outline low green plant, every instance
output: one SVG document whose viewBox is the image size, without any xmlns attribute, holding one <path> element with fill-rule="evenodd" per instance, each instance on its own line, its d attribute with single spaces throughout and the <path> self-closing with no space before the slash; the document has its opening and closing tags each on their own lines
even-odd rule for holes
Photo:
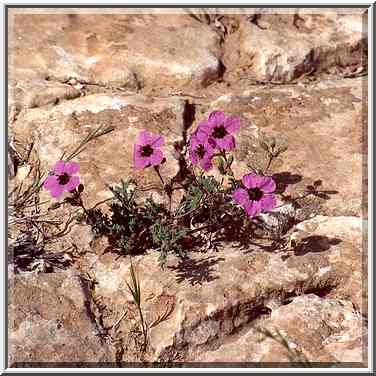
<svg viewBox="0 0 376 376">
<path fill-rule="evenodd" d="M 277 207 L 277 183 L 274 177 L 267 175 L 274 160 L 282 155 L 287 149 L 285 142 L 272 136 L 260 138 L 260 149 L 266 156 L 265 167 L 249 166 L 252 171 L 237 179 L 234 169 L 236 144 L 235 135 L 242 127 L 240 118 L 233 116 L 226 116 L 222 111 L 213 111 L 206 121 L 201 122 L 188 141 L 180 150 L 179 161 L 184 161 L 184 167 L 179 173 L 179 179 L 164 177 L 162 165 L 167 161 L 162 148 L 165 142 L 162 135 L 152 133 L 146 130 L 140 131 L 137 142 L 133 146 L 133 161 L 135 170 L 149 170 L 157 175 L 158 182 L 150 187 L 139 187 L 134 179 L 121 179 L 120 184 L 109 187 L 113 198 L 106 200 L 109 210 L 105 211 L 99 208 L 99 203 L 91 208 L 85 207 L 82 196 L 84 188 L 75 174 L 79 171 L 79 166 L 73 162 L 67 162 L 84 150 L 86 143 L 109 132 L 111 128 L 99 128 L 89 133 L 82 143 L 67 156 L 65 161 L 58 161 L 44 185 L 53 195 L 60 195 L 67 190 L 71 196 L 65 198 L 63 202 L 83 208 L 82 219 L 91 226 L 96 237 L 105 236 L 110 241 L 108 250 L 124 255 L 136 255 L 151 249 L 160 253 L 159 262 L 163 268 L 170 252 L 184 257 L 184 251 L 206 241 L 206 249 L 216 250 L 215 235 L 227 236 L 231 240 L 235 236 L 256 235 L 255 231 L 248 231 L 263 225 L 259 215 L 270 212 Z M 164 194 L 165 199 L 157 203 L 152 195 L 148 195 L 148 190 Z M 175 190 L 184 190 L 178 201 L 175 196 Z M 219 173 L 212 175 L 208 172 L 215 168 Z M 281 199 L 286 202 L 286 198 L 281 195 Z M 278 238 L 284 235 L 278 233 Z"/>
<path fill-rule="evenodd" d="M 131 280 L 129 284 L 126 280 L 125 282 L 132 296 L 134 302 L 138 310 L 140 323 L 141 328 L 143 336 L 143 344 L 142 349 L 145 350 L 147 345 L 148 338 L 148 334 L 147 327 L 142 311 L 141 302 L 141 289 L 138 274 L 133 264 L 132 257 L 131 260 L 130 266 Z"/>
</svg>

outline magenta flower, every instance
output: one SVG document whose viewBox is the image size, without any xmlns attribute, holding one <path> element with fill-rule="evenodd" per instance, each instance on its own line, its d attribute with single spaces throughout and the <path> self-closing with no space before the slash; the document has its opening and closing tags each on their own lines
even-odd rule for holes
<svg viewBox="0 0 376 376">
<path fill-rule="evenodd" d="M 193 165 L 197 165 L 199 164 L 204 171 L 209 171 L 212 167 L 212 158 L 214 154 L 215 150 L 215 144 L 212 140 L 208 139 L 206 134 L 199 131 L 192 135 L 189 142 L 190 146 L 190 159 Z"/>
<path fill-rule="evenodd" d="M 272 177 L 260 176 L 252 173 L 243 176 L 242 181 L 245 188 L 237 188 L 233 194 L 233 200 L 242 206 L 250 217 L 256 216 L 262 212 L 268 212 L 276 206 L 276 199 L 273 193 L 276 189 L 276 185 Z"/>
<path fill-rule="evenodd" d="M 150 166 L 155 166 L 159 165 L 162 161 L 164 157 L 163 152 L 158 148 L 164 145 L 164 138 L 160 135 L 155 135 L 145 130 L 142 130 L 139 135 L 138 139 L 138 143 L 134 145 L 134 151 L 133 155 L 134 165 L 136 169 L 143 169 Z"/>
<path fill-rule="evenodd" d="M 80 181 L 79 177 L 74 175 L 74 174 L 78 173 L 80 169 L 78 164 L 74 162 L 66 162 L 62 160 L 56 161 L 56 163 L 52 171 L 43 183 L 43 187 L 50 192 L 51 196 L 57 199 L 59 199 L 65 191 L 72 191 L 79 185 Z"/>
<path fill-rule="evenodd" d="M 205 132 L 215 143 L 215 144 L 219 149 L 228 151 L 235 148 L 235 139 L 233 134 L 239 131 L 241 126 L 240 119 L 237 117 L 226 117 L 224 112 L 218 111 L 213 111 L 209 116 L 207 121 L 201 124 L 199 131 Z"/>
</svg>

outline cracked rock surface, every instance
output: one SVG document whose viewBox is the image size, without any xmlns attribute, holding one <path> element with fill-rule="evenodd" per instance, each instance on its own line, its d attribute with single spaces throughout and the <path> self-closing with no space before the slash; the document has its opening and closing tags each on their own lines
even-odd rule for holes
<svg viewBox="0 0 376 376">
<path fill-rule="evenodd" d="M 266 363 L 327 363 L 363 367 L 367 365 L 367 191 L 367 36 L 365 32 L 366 16 L 359 11 L 334 10 L 275 14 L 258 8 L 246 13 L 206 15 L 204 10 L 161 15 L 154 12 L 131 14 L 124 12 L 83 14 L 62 10 L 53 14 L 29 12 L 13 9 L 9 19 L 9 50 L 8 113 L 9 135 L 16 145 L 33 145 L 30 161 L 47 171 L 66 149 L 71 150 L 89 131 L 101 125 L 113 126 L 113 132 L 90 143 L 77 160 L 80 165 L 80 177 L 85 186 L 84 199 L 89 207 L 111 196 L 108 186 L 130 177 L 146 188 L 159 183 L 151 170 L 134 171 L 132 157 L 133 145 L 140 130 L 144 129 L 164 135 L 167 161 L 161 167 L 162 176 L 179 176 L 178 148 L 211 111 L 219 109 L 241 118 L 242 128 L 238 136 L 233 168 L 237 179 L 249 171 L 249 165 L 264 166 L 266 162 L 255 148 L 264 134 L 273 135 L 287 143 L 288 149 L 269 171 L 277 183 L 277 192 L 297 201 L 295 206 L 284 206 L 260 218 L 270 230 L 278 229 L 290 239 L 290 246 L 282 249 L 272 240 L 234 239 L 221 242 L 216 253 L 194 248 L 181 257 L 169 255 L 164 270 L 158 264 L 159 252 L 150 252 L 133 258 L 141 282 L 143 311 L 149 328 L 149 344 L 145 352 L 140 351 L 141 334 L 138 328 L 138 314 L 126 285 L 130 278 L 130 258 L 107 252 L 108 245 L 105 239 L 94 239 L 89 226 L 74 223 L 67 235 L 52 244 L 55 252 L 74 246 L 78 253 L 71 268 L 52 273 L 14 273 L 10 263 L 8 281 L 9 294 L 8 315 L 9 364 L 14 367 L 24 364 L 69 364 L 78 367 L 88 362 L 123 366 L 135 362 L 145 367 L 157 362 L 170 366 L 192 363 L 205 366 L 216 363 L 244 366 Z M 10 185 L 28 181 L 28 166 L 15 166 L 11 157 Z M 69 208 L 61 207 L 50 215 L 65 217 Z M 40 201 L 53 203 L 47 191 L 41 190 Z"/>
</svg>

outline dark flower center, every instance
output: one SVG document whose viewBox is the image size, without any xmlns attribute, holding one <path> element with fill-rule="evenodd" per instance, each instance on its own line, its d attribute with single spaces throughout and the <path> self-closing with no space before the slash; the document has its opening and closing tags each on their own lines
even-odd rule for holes
<svg viewBox="0 0 376 376">
<path fill-rule="evenodd" d="M 249 199 L 253 201 L 259 201 L 263 196 L 263 192 L 257 187 L 249 189 L 248 190 Z"/>
<path fill-rule="evenodd" d="M 58 176 L 58 183 L 61 185 L 65 185 L 69 182 L 70 178 L 70 176 L 66 173 L 63 174 Z"/>
<path fill-rule="evenodd" d="M 224 125 L 222 125 L 214 127 L 213 132 L 212 134 L 214 138 L 216 138 L 221 139 L 225 137 L 228 133 Z"/>
<path fill-rule="evenodd" d="M 145 145 L 147 146 L 143 146 L 141 152 L 141 156 L 144 157 L 150 157 L 153 153 L 153 148 L 149 145 Z"/>
<path fill-rule="evenodd" d="M 205 156 L 206 152 L 205 148 L 202 144 L 197 147 L 196 146 L 195 152 L 197 156 L 201 159 Z"/>
</svg>

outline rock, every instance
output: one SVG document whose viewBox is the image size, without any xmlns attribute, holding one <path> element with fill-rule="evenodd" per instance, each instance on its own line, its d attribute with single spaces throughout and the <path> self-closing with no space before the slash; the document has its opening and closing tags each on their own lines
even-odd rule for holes
<svg viewBox="0 0 376 376">
<path fill-rule="evenodd" d="M 310 220 L 302 222 L 296 226 L 297 233 L 302 231 L 309 235 L 303 243 L 297 250 L 298 254 L 309 252 L 310 242 L 315 239 L 322 249 L 329 248 L 331 244 L 340 240 L 343 245 L 343 249 L 347 249 L 348 252 L 346 256 L 342 253 L 341 254 L 334 251 L 330 254 L 331 261 L 343 263 L 343 267 L 348 268 L 349 274 L 347 281 L 340 285 L 336 289 L 335 296 L 339 296 L 343 299 L 350 299 L 356 309 L 367 316 L 368 295 L 367 288 L 368 275 L 366 266 L 368 263 L 368 257 L 365 240 L 367 235 L 365 230 L 367 223 L 356 217 L 332 217 L 318 216 Z"/>
<path fill-rule="evenodd" d="M 123 15 L 47 14 L 28 14 L 20 13 L 11 10 L 10 25 L 10 57 L 13 62 L 9 76 L 17 80 L 29 80 L 33 78 L 49 78 L 55 81 L 65 82 L 72 78 L 80 82 L 111 87 L 124 87 L 136 89 L 140 86 L 152 87 L 156 85 L 183 87 L 190 85 L 206 85 L 219 77 L 222 69 L 219 60 L 219 36 L 206 25 L 201 24 L 187 16 L 171 16 L 162 21 L 159 17 Z"/>
<path fill-rule="evenodd" d="M 267 213 L 261 213 L 258 218 L 258 220 L 263 229 L 267 231 L 271 236 L 275 236 L 278 238 L 282 236 L 298 221 L 298 217 L 299 213 L 297 209 L 291 204 L 287 204 L 279 206 Z"/>
<path fill-rule="evenodd" d="M 252 326 L 254 322 L 268 316 L 295 297 L 312 293 L 323 298 L 324 302 L 320 301 L 314 315 L 322 315 L 321 320 L 325 321 L 325 314 L 329 309 L 325 299 L 330 299 L 339 310 L 338 299 L 346 300 L 347 307 L 354 307 L 361 312 L 364 302 L 359 294 L 362 288 L 361 261 L 362 257 L 361 232 L 361 220 L 357 218 L 337 217 L 318 217 L 300 224 L 308 231 L 302 243 L 287 251 L 281 252 L 274 251 L 264 243 L 259 243 L 256 239 L 244 244 L 243 251 L 236 243 L 225 245 L 216 253 L 210 255 L 198 252 L 189 252 L 181 259 L 170 254 L 163 270 L 157 265 L 158 254 L 154 252 L 134 259 L 141 285 L 142 305 L 146 322 L 154 324 L 150 330 L 148 360 L 153 361 L 198 361 L 202 353 L 213 350 L 234 339 L 235 334 Z M 111 326 L 126 308 L 132 312 L 133 325 L 138 325 L 138 315 L 132 304 L 132 299 L 125 282 L 130 280 L 129 259 L 123 258 L 119 259 L 110 254 L 103 254 L 103 250 L 97 252 L 97 256 L 86 256 L 85 268 L 96 281 L 95 295 L 101 296 L 106 314 L 106 326 Z M 310 361 L 320 361 L 323 352 L 311 350 Z M 130 333 L 130 321 L 121 324 L 119 329 L 124 333 Z M 304 302 L 308 307 L 313 297 Z M 307 318 L 301 329 L 310 322 Z M 294 318 L 288 324 L 295 325 Z M 334 343 L 334 336 L 328 343 Z M 303 311 L 309 308 L 298 308 Z M 295 311 L 292 305 L 291 312 Z"/>
<path fill-rule="evenodd" d="M 347 74 L 358 73 L 366 70 L 367 52 L 365 27 L 366 15 L 361 13 L 345 14 L 334 12 L 323 15 L 320 9 L 320 14 L 301 14 L 297 15 L 289 14 L 263 14 L 257 22 L 241 22 L 238 30 L 226 39 L 224 58 L 224 63 L 227 68 L 228 74 L 245 77 L 258 81 L 289 82 L 304 76 L 316 74 Z"/>
<path fill-rule="evenodd" d="M 55 273 L 51 274 L 14 274 L 10 274 L 8 315 L 9 321 L 9 367 L 29 367 L 50 364 L 67 364 L 71 367 L 87 362 L 115 362 L 112 346 L 100 340 L 97 326 L 90 315 L 87 291 L 83 288 L 78 276 L 73 274 Z"/>
<path fill-rule="evenodd" d="M 297 200 L 298 204 L 309 209 L 309 213 L 317 213 L 329 215 L 361 215 L 367 211 L 367 202 L 366 195 L 361 195 L 367 183 L 367 176 L 364 172 L 367 150 L 365 143 L 367 122 L 364 113 L 367 100 L 366 83 L 364 79 L 350 79 L 341 81 L 327 81 L 309 85 L 299 85 L 274 87 L 267 90 L 258 88 L 246 90 L 242 93 L 223 96 L 201 107 L 201 114 L 196 114 L 197 119 L 205 118 L 211 111 L 220 109 L 231 115 L 241 116 L 243 128 L 237 137 L 237 145 L 233 167 L 237 177 L 249 172 L 248 164 L 258 167 L 265 168 L 267 160 L 259 145 L 262 135 L 274 136 L 288 145 L 288 150 L 273 162 L 268 172 L 278 182 L 278 192 Z M 313 187 L 316 181 L 316 190 L 306 195 L 309 186 Z"/>
<path fill-rule="evenodd" d="M 133 145 L 136 141 L 139 132 L 143 129 L 162 134 L 165 138 L 166 144 L 164 148 L 166 163 L 161 166 L 161 175 L 167 178 L 172 178 L 178 171 L 178 162 L 175 158 L 175 152 L 174 143 L 183 140 L 183 125 L 184 101 L 178 98 L 164 99 L 157 99 L 147 98 L 140 95 L 131 96 L 98 94 L 82 97 L 56 105 L 51 109 L 32 109 L 21 112 L 13 126 L 15 137 L 29 137 L 35 141 L 34 145 L 41 163 L 41 169 L 47 172 L 61 156 L 63 151 L 72 152 L 88 133 L 101 125 L 114 127 L 114 131 L 88 144 L 86 150 L 75 159 L 79 163 L 81 168 L 80 173 L 81 181 L 86 188 L 84 192 L 84 200 L 89 207 L 100 201 L 112 196 L 107 185 L 119 184 L 121 179 L 137 178 L 138 184 L 144 188 L 153 185 L 161 186 L 158 176 L 152 169 L 147 169 L 142 172 L 136 171 L 133 167 Z M 43 190 L 44 198 L 48 198 L 48 193 Z"/>
<path fill-rule="evenodd" d="M 199 362 L 214 362 L 247 363 L 268 362 L 275 363 L 285 362 L 300 363 L 301 367 L 314 367 L 309 362 L 334 363 L 339 362 L 354 366 L 365 367 L 363 356 L 363 338 L 362 319 L 360 315 L 353 311 L 353 307 L 349 302 L 338 300 L 324 299 L 312 294 L 296 297 L 287 305 L 282 306 L 271 312 L 270 317 L 261 320 L 250 329 L 244 333 L 239 334 L 235 340 L 221 345 L 216 349 L 199 355 Z"/>
<path fill-rule="evenodd" d="M 9 84 L 9 105 L 12 105 L 19 109 L 24 108 L 30 108 L 39 107 L 51 104 L 56 104 L 63 100 L 76 98 L 80 96 L 81 92 L 72 86 L 55 82 L 33 79 L 35 80 L 23 81 L 14 81 Z"/>
</svg>

